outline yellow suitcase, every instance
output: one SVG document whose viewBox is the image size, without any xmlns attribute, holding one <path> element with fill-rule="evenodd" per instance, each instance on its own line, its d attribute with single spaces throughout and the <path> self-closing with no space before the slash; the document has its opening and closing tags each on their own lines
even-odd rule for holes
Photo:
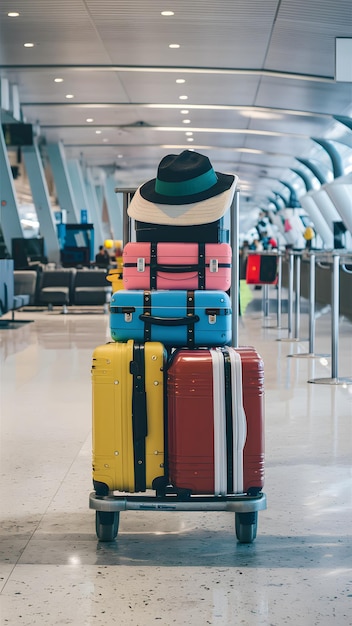
<svg viewBox="0 0 352 626">
<path fill-rule="evenodd" d="M 164 475 L 164 385 L 166 354 L 163 344 L 158 342 L 138 343 L 130 340 L 125 343 L 113 342 L 97 347 L 93 352 L 92 373 L 92 398 L 93 420 L 92 428 L 93 450 L 93 483 L 97 495 L 107 495 L 110 491 L 141 492 L 151 488 L 153 479 Z"/>
</svg>

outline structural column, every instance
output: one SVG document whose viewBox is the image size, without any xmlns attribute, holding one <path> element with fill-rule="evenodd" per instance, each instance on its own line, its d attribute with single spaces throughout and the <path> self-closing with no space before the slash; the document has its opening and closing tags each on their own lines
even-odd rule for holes
<svg viewBox="0 0 352 626">
<path fill-rule="evenodd" d="M 4 239 L 8 251 L 11 256 L 12 252 L 12 238 L 22 238 L 23 234 L 18 209 L 17 201 L 10 164 L 8 158 L 7 151 L 1 126 L 0 127 L 0 221 Z"/>
<path fill-rule="evenodd" d="M 91 219 L 90 202 L 87 195 L 81 166 L 77 159 L 67 160 L 67 168 L 78 214 L 78 222 L 81 223 L 81 210 L 87 210 L 88 220 L 89 224 L 92 220 Z"/>
<path fill-rule="evenodd" d="M 100 244 L 101 246 L 106 238 L 106 234 L 103 229 L 102 223 L 101 212 L 99 204 L 96 193 L 95 186 L 91 173 L 89 169 L 87 169 L 85 175 L 85 185 L 87 197 L 89 197 L 90 217 L 91 221 L 94 226 L 94 234 L 95 246 L 97 250 Z"/>
<path fill-rule="evenodd" d="M 110 224 L 114 239 L 123 240 L 122 212 L 122 195 L 115 192 L 116 182 L 113 176 L 107 176 L 105 180 L 104 186 L 105 192 L 105 197 L 107 208 Z"/>
<path fill-rule="evenodd" d="M 61 142 L 57 143 L 48 144 L 47 149 L 50 163 L 53 174 L 59 204 L 61 209 L 67 211 L 67 223 L 75 224 L 80 222 L 80 214 L 77 208 L 72 187 L 71 181 L 69 176 L 67 164 L 63 146 Z"/>
<path fill-rule="evenodd" d="M 22 151 L 29 180 L 33 199 L 37 215 L 40 225 L 40 234 L 44 237 L 45 245 L 45 251 L 48 258 L 49 262 L 60 263 L 60 251 L 56 225 L 51 205 L 40 154 L 37 145 L 23 147 Z"/>
</svg>

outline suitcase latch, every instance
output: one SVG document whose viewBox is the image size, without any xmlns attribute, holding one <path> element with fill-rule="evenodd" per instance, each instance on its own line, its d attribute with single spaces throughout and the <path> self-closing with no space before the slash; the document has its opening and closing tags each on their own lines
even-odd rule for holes
<svg viewBox="0 0 352 626">
<path fill-rule="evenodd" d="M 205 311 L 208 316 L 208 323 L 211 324 L 216 324 L 216 319 L 218 314 L 219 316 L 220 312 L 220 309 L 216 308 L 212 309 L 207 308 L 206 311 Z"/>
<path fill-rule="evenodd" d="M 209 264 L 209 269 L 210 273 L 218 272 L 218 259 L 210 259 Z"/>
<path fill-rule="evenodd" d="M 132 321 L 133 316 L 133 312 L 135 312 L 135 307 L 122 307 L 122 312 L 124 315 L 124 321 L 127 323 Z"/>
<path fill-rule="evenodd" d="M 140 257 L 138 258 L 137 259 L 137 272 L 144 272 L 145 270 L 145 258 Z"/>
</svg>

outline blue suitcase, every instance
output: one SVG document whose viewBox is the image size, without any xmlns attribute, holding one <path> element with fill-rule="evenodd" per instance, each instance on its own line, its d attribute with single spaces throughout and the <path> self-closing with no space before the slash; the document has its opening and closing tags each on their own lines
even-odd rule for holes
<svg viewBox="0 0 352 626">
<path fill-rule="evenodd" d="M 168 346 L 198 347 L 203 346 L 222 346 L 231 342 L 231 302 L 229 296 L 222 291 L 197 290 L 193 291 L 179 290 L 152 291 L 130 290 L 121 290 L 113 294 L 110 305 L 110 327 L 112 339 L 116 341 L 126 341 L 130 338 L 140 342 L 151 341 L 159 341 Z"/>
</svg>

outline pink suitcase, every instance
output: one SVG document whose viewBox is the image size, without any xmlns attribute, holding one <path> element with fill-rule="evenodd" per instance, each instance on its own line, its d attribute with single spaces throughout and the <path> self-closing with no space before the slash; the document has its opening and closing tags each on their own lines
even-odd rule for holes
<svg viewBox="0 0 352 626">
<path fill-rule="evenodd" d="M 150 290 L 193 290 L 200 289 L 226 291 L 231 287 L 231 259 L 232 255 L 231 246 L 225 243 L 182 243 L 162 242 L 158 243 L 148 242 L 130 242 L 125 245 L 123 253 L 123 283 L 125 289 Z"/>
</svg>

